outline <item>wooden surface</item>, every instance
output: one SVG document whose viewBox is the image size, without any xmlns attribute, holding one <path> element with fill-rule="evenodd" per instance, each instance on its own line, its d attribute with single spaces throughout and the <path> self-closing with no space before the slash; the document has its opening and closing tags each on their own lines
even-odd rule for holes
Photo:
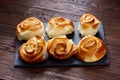
<svg viewBox="0 0 120 80">
<path fill-rule="evenodd" d="M 0 79 L 11 80 L 119 80 L 120 78 L 120 28 L 120 0 L 0 0 Z M 15 31 L 16 25 L 26 18 L 32 16 L 34 16 L 38 18 L 44 22 L 46 22 L 51 18 L 57 16 L 63 16 L 67 18 L 71 19 L 74 21 L 79 21 L 80 16 L 84 14 L 85 13 L 90 13 L 94 15 L 103 22 L 104 26 L 106 40 L 106 44 L 108 48 L 110 60 L 110 65 L 108 66 L 90 66 L 70 67 L 63 67 L 43 68 L 14 68 L 13 66 L 15 51 L 15 36 L 16 38 Z"/>
</svg>

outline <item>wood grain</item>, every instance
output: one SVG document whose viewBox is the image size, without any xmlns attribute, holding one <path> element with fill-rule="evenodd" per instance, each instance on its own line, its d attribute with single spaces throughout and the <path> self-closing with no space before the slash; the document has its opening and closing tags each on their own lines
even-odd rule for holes
<svg viewBox="0 0 120 80">
<path fill-rule="evenodd" d="M 0 5 L 0 68 L 0 80 L 119 80 L 120 78 L 120 56 L 119 52 L 120 48 L 120 20 L 120 0 L 1 0 Z M 34 16 L 38 18 L 44 22 L 46 22 L 51 18 L 57 16 L 63 16 L 72 20 L 73 21 L 79 21 L 79 18 L 85 13 L 90 13 L 94 15 L 99 19 L 101 20 L 104 25 L 105 34 L 106 38 L 106 43 L 109 53 L 110 61 L 110 65 L 108 66 L 90 66 L 70 67 L 58 67 L 48 68 L 50 67 L 44 68 L 13 68 L 15 49 L 15 39 L 16 35 L 15 33 L 16 25 L 26 18 L 31 17 L 29 16 Z"/>
</svg>

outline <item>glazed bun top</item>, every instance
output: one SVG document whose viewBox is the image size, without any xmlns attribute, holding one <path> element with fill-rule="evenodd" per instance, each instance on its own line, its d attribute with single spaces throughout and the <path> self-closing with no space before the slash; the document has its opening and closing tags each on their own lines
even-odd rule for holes
<svg viewBox="0 0 120 80">
<path fill-rule="evenodd" d="M 28 18 L 23 21 L 19 24 L 17 26 L 16 30 L 16 34 L 19 40 L 27 40 L 38 35 L 44 36 L 44 27 L 42 22 L 38 19 L 34 17 L 29 17 L 31 18 Z"/>
<path fill-rule="evenodd" d="M 106 47 L 102 40 L 94 36 L 90 35 L 87 36 L 82 38 L 77 46 L 77 51 L 76 56 L 79 60 L 80 59 L 85 62 L 94 62 L 99 60 L 105 56 L 106 52 Z"/>
<path fill-rule="evenodd" d="M 45 40 L 43 36 L 37 36 L 32 38 L 31 38 L 25 43 L 24 43 L 19 47 L 18 52 L 21 59 L 28 63 L 35 63 L 40 62 L 45 60 L 45 57 L 47 45 Z"/>
<path fill-rule="evenodd" d="M 80 19 L 80 23 L 78 27 L 79 34 L 80 32 L 82 36 L 93 35 L 95 35 L 97 32 L 100 26 L 100 21 L 94 16 L 90 14 L 84 14 Z"/>
<path fill-rule="evenodd" d="M 61 17 L 53 17 L 55 18 L 51 18 L 48 22 L 46 29 L 47 34 L 49 38 L 57 37 L 63 35 L 71 34 L 74 30 L 74 26 L 72 21 L 69 19 L 68 19 Z"/>
</svg>

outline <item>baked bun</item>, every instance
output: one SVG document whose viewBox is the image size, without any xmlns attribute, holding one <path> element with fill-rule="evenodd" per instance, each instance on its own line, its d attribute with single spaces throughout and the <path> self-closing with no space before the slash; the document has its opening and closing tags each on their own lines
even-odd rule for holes
<svg viewBox="0 0 120 80">
<path fill-rule="evenodd" d="M 71 34 L 74 30 L 74 26 L 71 20 L 61 17 L 56 17 L 54 18 L 53 18 L 49 20 L 46 28 L 46 32 L 49 38 L 57 37 L 63 35 Z"/>
<path fill-rule="evenodd" d="M 65 35 L 57 37 L 51 39 L 51 40 L 48 41 L 47 50 L 49 55 L 53 58 L 60 60 L 64 60 L 69 58 L 74 54 L 75 50 L 75 46 L 72 40 L 68 39 Z"/>
<path fill-rule="evenodd" d="M 80 18 L 80 22 L 78 26 L 78 30 L 81 35 L 81 36 L 94 35 L 98 32 L 100 25 L 100 21 L 94 16 L 90 14 L 85 14 Z"/>
<path fill-rule="evenodd" d="M 76 55 L 76 56 L 79 60 L 80 59 L 85 62 L 94 62 L 99 60 L 104 57 L 106 53 L 106 49 L 105 45 L 102 40 L 94 36 L 90 35 L 87 36 L 82 38 L 77 46 L 76 52 L 77 50 Z"/>
<path fill-rule="evenodd" d="M 39 36 L 35 36 L 37 37 L 30 38 L 27 42 L 22 44 L 19 48 L 18 51 L 20 58 L 24 61 L 28 63 L 35 63 L 39 62 L 44 61 L 46 57 L 45 57 L 47 45 L 46 46 L 46 42 L 44 38 L 45 37 Z"/>
<path fill-rule="evenodd" d="M 19 41 L 23 40 L 27 40 L 31 38 L 39 35 L 44 36 L 44 27 L 42 22 L 38 19 L 34 17 L 29 17 L 31 18 L 28 18 L 23 21 L 19 24 L 17 26 L 16 30 L 16 34 L 18 38 L 18 40 L 21 40 Z"/>
</svg>

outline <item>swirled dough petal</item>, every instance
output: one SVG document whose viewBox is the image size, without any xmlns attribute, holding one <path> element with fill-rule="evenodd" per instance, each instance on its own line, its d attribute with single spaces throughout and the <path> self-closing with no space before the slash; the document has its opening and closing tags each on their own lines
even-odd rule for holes
<svg viewBox="0 0 120 80">
<path fill-rule="evenodd" d="M 60 36 L 58 37 L 52 38 L 52 39 L 48 41 L 48 43 L 47 50 L 50 56 L 56 59 L 63 60 L 70 58 L 75 52 L 75 46 L 72 40 L 70 40 L 65 36 Z"/>
<path fill-rule="evenodd" d="M 61 17 L 53 17 L 55 18 L 51 18 L 48 23 L 46 28 L 46 32 L 49 38 L 57 37 L 63 35 L 71 34 L 74 30 L 74 26 L 71 20 Z"/>
<path fill-rule="evenodd" d="M 28 18 L 23 21 L 19 24 L 17 25 L 16 30 L 16 34 L 18 38 L 18 40 L 21 40 L 19 41 L 23 40 L 27 40 L 31 38 L 39 35 L 44 36 L 44 27 L 42 22 L 38 19 L 34 17 L 29 17 L 31 18 Z"/>
<path fill-rule="evenodd" d="M 90 14 L 84 14 L 80 19 L 79 25 L 78 26 L 78 30 L 81 35 L 81 36 L 94 35 L 98 32 L 100 25 L 100 21 L 94 16 Z"/>
<path fill-rule="evenodd" d="M 44 61 L 46 57 L 45 57 L 47 45 L 45 40 L 44 37 L 40 36 L 36 36 L 36 37 L 31 38 L 25 43 L 24 43 L 19 47 L 18 51 L 20 58 L 24 61 L 28 63 L 35 63 L 39 62 Z"/>
<path fill-rule="evenodd" d="M 105 45 L 102 40 L 94 36 L 90 35 L 87 36 L 82 38 L 77 46 L 76 55 L 77 58 L 80 59 L 85 62 L 94 62 L 99 60 L 104 57 L 106 53 L 106 49 Z"/>
</svg>

